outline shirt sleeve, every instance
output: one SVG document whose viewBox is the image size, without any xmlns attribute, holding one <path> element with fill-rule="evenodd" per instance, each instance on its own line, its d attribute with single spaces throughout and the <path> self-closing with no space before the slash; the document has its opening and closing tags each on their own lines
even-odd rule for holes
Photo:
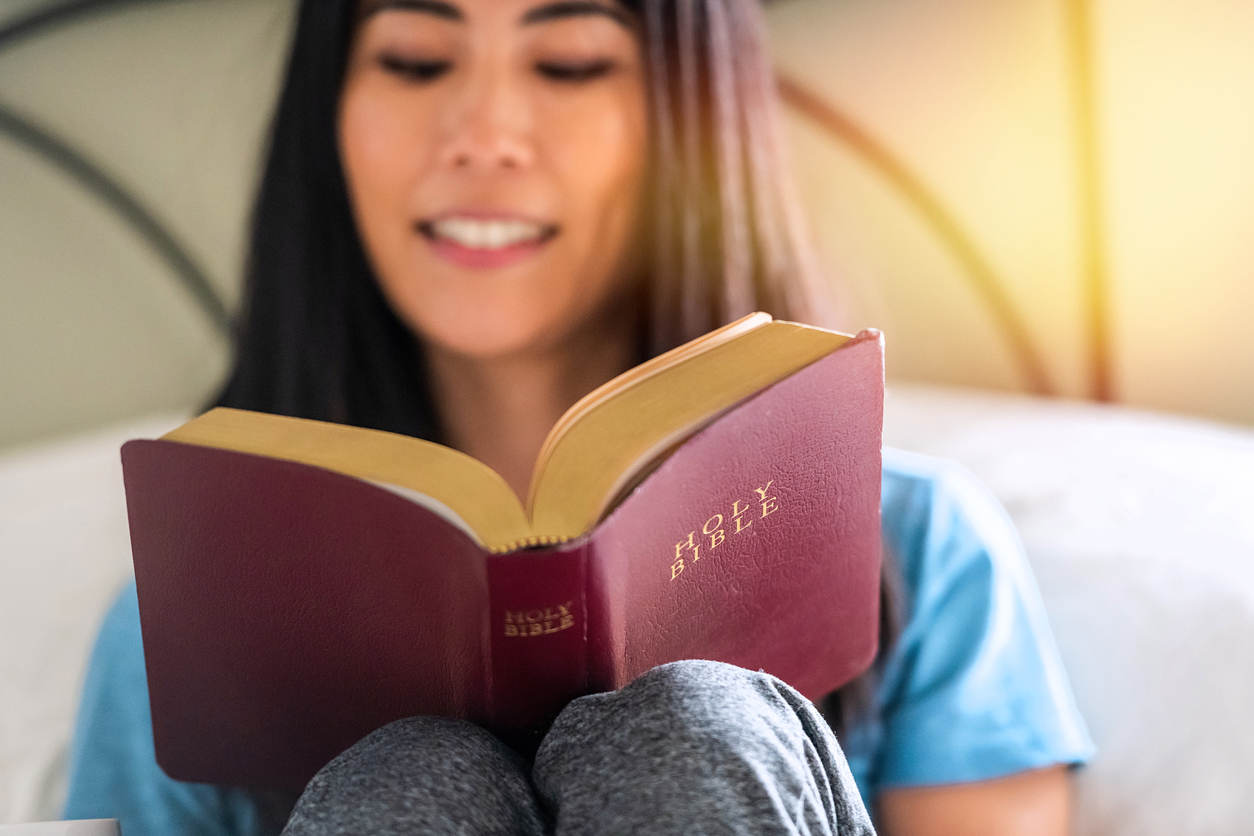
<svg viewBox="0 0 1254 836">
<path fill-rule="evenodd" d="M 165 775 L 155 758 L 136 592 L 133 583 L 124 589 L 104 619 L 90 660 L 70 752 L 68 796 L 64 814 L 67 819 L 118 818 L 125 836 L 256 836 L 280 832 L 292 800 L 209 785 L 178 782 Z"/>
<path fill-rule="evenodd" d="M 873 782 L 880 788 L 978 781 L 1051 765 L 1081 763 L 1093 754 L 1093 746 L 1076 706 L 1031 572 L 1011 520 L 992 495 L 961 466 L 911 454 L 886 450 L 883 506 L 885 547 L 900 563 L 908 609 L 905 627 L 887 660 L 878 698 L 882 726 L 873 767 Z"/>
</svg>

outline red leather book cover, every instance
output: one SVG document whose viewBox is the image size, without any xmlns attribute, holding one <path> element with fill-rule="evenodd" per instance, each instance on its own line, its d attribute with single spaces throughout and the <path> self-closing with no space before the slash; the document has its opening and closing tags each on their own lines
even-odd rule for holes
<svg viewBox="0 0 1254 836">
<path fill-rule="evenodd" d="M 883 390 L 882 344 L 876 337 L 865 335 L 738 406 L 683 445 L 598 527 L 590 542 L 591 680 L 598 689 L 617 688 L 656 665 L 687 658 L 710 659 L 775 674 L 814 701 L 853 678 L 873 661 L 878 637 L 881 453 Z"/>
<path fill-rule="evenodd" d="M 687 658 L 714 659 L 774 673 L 814 700 L 865 670 L 875 653 L 878 617 L 880 444 L 883 390 L 882 343 L 868 333 L 736 407 L 686 442 L 585 538 L 557 547 L 492 555 L 441 516 L 380 486 L 308 465 L 169 441 L 129 441 L 122 453 L 157 757 L 166 773 L 180 780 L 253 787 L 300 788 L 329 760 L 375 728 L 402 717 L 426 714 L 463 718 L 509 733 L 538 733 L 571 698 L 620 686 L 656 664 Z"/>
</svg>

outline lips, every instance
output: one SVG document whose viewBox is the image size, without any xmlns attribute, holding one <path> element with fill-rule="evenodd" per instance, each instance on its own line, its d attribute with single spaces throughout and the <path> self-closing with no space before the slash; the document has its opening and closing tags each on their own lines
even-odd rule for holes
<svg viewBox="0 0 1254 836">
<path fill-rule="evenodd" d="M 436 219 L 422 221 L 416 224 L 417 231 L 430 242 L 436 254 L 461 266 L 478 267 L 498 267 L 518 261 L 536 252 L 559 232 L 557 226 L 512 216 L 479 216 L 464 214 L 449 214 Z"/>
</svg>

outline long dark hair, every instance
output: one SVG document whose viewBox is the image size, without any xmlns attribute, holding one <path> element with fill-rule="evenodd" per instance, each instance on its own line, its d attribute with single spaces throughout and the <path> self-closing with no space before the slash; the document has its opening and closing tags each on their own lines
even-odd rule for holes
<svg viewBox="0 0 1254 836">
<path fill-rule="evenodd" d="M 638 251 L 645 252 L 640 344 L 653 356 L 754 310 L 819 325 L 831 325 L 824 289 L 809 248 L 783 149 L 774 79 L 767 55 L 759 0 L 619 0 L 635 13 L 642 39 L 650 110 L 650 157 Z M 337 145 L 337 107 L 356 17 L 353 0 L 303 0 L 253 216 L 243 306 L 231 375 L 217 402 L 221 405 L 357 425 L 438 440 L 441 435 L 418 341 L 386 303 L 370 268 L 354 222 Z"/>
<path fill-rule="evenodd" d="M 641 344 L 653 356 L 756 309 L 782 318 L 830 324 L 783 155 L 773 78 L 766 56 L 760 8 L 755 0 L 623 0 L 637 15 L 643 40 L 651 118 L 649 179 L 640 231 L 646 281 Z M 269 154 L 253 214 L 243 309 L 232 374 L 218 401 L 224 405 L 359 425 L 437 439 L 439 431 L 416 339 L 388 307 L 374 280 L 353 220 L 336 141 L 337 104 L 355 19 L 352 0 L 305 0 L 301 4 L 288 68 L 272 129 Z"/>
</svg>

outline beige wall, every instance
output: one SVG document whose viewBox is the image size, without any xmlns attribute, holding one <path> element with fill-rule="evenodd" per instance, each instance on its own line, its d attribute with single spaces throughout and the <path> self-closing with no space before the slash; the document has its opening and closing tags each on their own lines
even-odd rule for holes
<svg viewBox="0 0 1254 836">
<path fill-rule="evenodd" d="M 1110 292 L 1115 394 L 1123 403 L 1254 423 L 1254 75 L 1254 5 L 1238 0 L 1094 0 L 1093 11 L 1101 208 Z M 1081 397 L 1090 392 L 1081 265 L 1075 105 L 1067 4 L 1056 0 L 781 0 L 770 11 L 778 61 L 887 145 L 934 189 L 976 240 L 1024 314 L 1060 393 Z M 1012 388 L 1023 384 L 1001 339 L 952 256 L 885 180 L 801 117 L 789 119 L 818 240 L 832 272 L 848 289 L 851 326 L 878 325 L 888 334 L 890 372 L 900 377 Z"/>
<path fill-rule="evenodd" d="M 1117 303 L 1115 325 L 1122 398 L 1137 404 L 1254 422 L 1254 4 L 1239 0 L 1105 0 L 1098 19 L 1102 42 L 1102 130 L 1105 140 L 1112 272 Z"/>
<path fill-rule="evenodd" d="M 905 161 L 946 203 L 979 244 L 1029 322 L 1034 341 L 1047 351 L 1049 369 L 1060 391 L 1077 396 L 1085 391 L 1075 234 L 1069 211 L 1075 200 L 1066 76 L 1057 3 L 1034 0 L 890 0 L 785 0 L 773 7 L 772 24 L 778 65 L 840 108 Z M 898 377 L 1010 388 L 1022 382 L 997 328 L 956 262 L 914 210 L 863 162 L 794 114 L 789 121 L 815 234 L 834 278 L 848 288 L 851 326 L 875 325 L 887 333 L 891 374 Z"/>
<path fill-rule="evenodd" d="M 287 38 L 291 4 L 285 0 L 185 0 L 177 3 L 146 3 L 82 20 L 0 52 L 0 103 L 66 140 L 141 199 L 181 239 L 222 294 L 233 301 L 237 293 L 244 216 L 252 192 L 256 161 Z M 66 175 L 0 135 L 0 447 L 96 425 L 153 410 L 192 409 L 212 393 L 225 369 L 227 346 L 160 259 L 117 216 Z M 0 6 L 0 19 L 19 12 L 14 6 Z"/>
<path fill-rule="evenodd" d="M 1059 392 L 1080 397 L 1089 391 L 1080 254 L 1074 121 L 1065 3 L 1042 0 L 778 0 L 768 11 L 779 62 L 891 148 L 939 195 L 974 238 L 1025 318 Z M 1236 0 L 1102 0 L 1095 2 L 1102 183 L 1113 302 L 1116 392 L 1127 403 L 1254 423 L 1254 234 L 1254 5 Z M 237 296 L 241 241 L 260 146 L 290 24 L 291 0 L 185 0 L 142 4 L 76 24 L 0 53 L 0 103 L 64 137 L 141 197 L 186 245 L 227 299 Z M 0 448 L 161 408 L 193 408 L 213 390 L 225 369 L 226 346 L 148 247 L 80 187 L 9 140 L 0 137 Z M 817 241 L 846 301 L 848 327 L 879 326 L 888 333 L 892 375 L 1014 390 L 1024 383 L 1000 331 L 951 254 L 883 178 L 804 119 L 792 115 L 788 127 Z M 41 0 L 12 0 L 0 6 L 0 21 Z"/>
</svg>

